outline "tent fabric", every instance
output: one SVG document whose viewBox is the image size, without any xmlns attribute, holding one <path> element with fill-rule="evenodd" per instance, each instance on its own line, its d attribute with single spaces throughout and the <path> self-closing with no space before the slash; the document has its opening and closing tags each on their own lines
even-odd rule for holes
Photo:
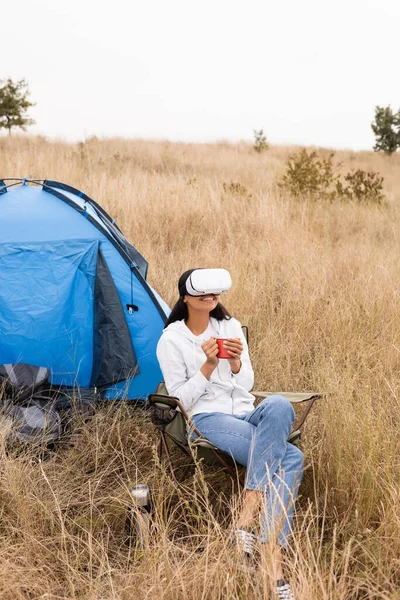
<svg viewBox="0 0 400 600">
<path fill-rule="evenodd" d="M 100 249 L 97 257 L 97 268 L 95 286 L 95 297 L 94 304 L 95 308 L 94 325 L 94 347 L 91 385 L 98 387 L 107 387 L 122 380 L 126 380 L 140 373 L 132 341 L 119 296 L 110 272 Z"/>
<path fill-rule="evenodd" d="M 51 193 L 53 189 L 56 190 L 62 190 L 66 196 L 71 198 L 73 202 L 80 201 L 85 213 L 84 203 L 89 203 L 89 206 L 93 208 L 93 217 L 101 222 L 105 225 L 105 229 L 113 232 L 113 235 L 118 241 L 132 262 L 136 264 L 139 271 L 144 278 L 147 276 L 148 264 L 144 258 L 130 242 L 125 238 L 117 225 L 109 216 L 103 208 L 88 196 L 69 185 L 49 180 L 45 180 L 43 185 L 45 189 Z"/>
<path fill-rule="evenodd" d="M 43 189 L 59 198 L 73 207 L 80 212 L 105 234 L 110 240 L 117 244 L 126 257 L 129 263 L 133 263 L 142 277 L 146 278 L 147 274 L 148 264 L 141 254 L 128 242 L 114 222 L 101 207 L 86 195 L 69 186 L 55 182 L 46 180 L 43 184 Z"/>
<path fill-rule="evenodd" d="M 85 195 L 62 188 L 63 184 L 50 188 L 49 184 L 29 185 L 22 183 L 1 189 L 7 191 L 0 195 L 0 351 L 0 363 L 26 363 L 43 366 L 51 370 L 51 383 L 82 387 L 101 386 L 107 398 L 145 399 L 162 378 L 155 352 L 169 309 L 140 273 L 148 270 L 146 261 L 139 267 L 136 263 L 140 255 L 125 239 L 110 217 L 93 202 L 85 201 Z M 133 303 L 138 310 L 130 312 L 127 307 Z"/>
<path fill-rule="evenodd" d="M 72 386 L 78 376 L 80 386 L 88 387 L 91 380 L 93 348 L 93 303 L 98 241 L 69 240 L 68 244 L 57 242 L 0 244 L 0 329 L 2 341 L 0 348 L 0 364 L 22 362 L 51 368 L 53 383 Z"/>
</svg>

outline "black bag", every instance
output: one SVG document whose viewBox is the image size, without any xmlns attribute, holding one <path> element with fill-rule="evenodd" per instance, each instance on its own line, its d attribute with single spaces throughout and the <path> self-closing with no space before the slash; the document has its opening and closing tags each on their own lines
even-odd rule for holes
<svg viewBox="0 0 400 600">
<path fill-rule="evenodd" d="M 3 412 L 1 426 L 5 432 L 6 443 L 23 442 L 31 444 L 47 445 L 60 437 L 63 431 L 62 419 L 55 405 L 57 400 L 56 396 L 44 392 L 51 372 L 44 367 L 39 367 L 23 363 L 19 364 L 8 364 L 0 365 L 0 389 L 3 393 L 3 398 L 0 404 Z"/>
<path fill-rule="evenodd" d="M 21 442 L 32 444 L 47 445 L 59 439 L 63 431 L 62 419 L 58 411 L 46 401 L 37 400 L 33 400 L 26 406 L 13 404 L 4 408 L 4 417 L 2 426 L 6 428 L 6 439 L 8 443 Z"/>
<path fill-rule="evenodd" d="M 51 372 L 46 368 L 21 363 L 0 365 L 0 425 L 6 431 L 5 438 L 7 443 L 24 442 L 29 445 L 44 446 L 52 445 L 66 433 L 71 435 L 79 433 L 82 422 L 94 414 L 98 398 L 95 388 L 73 388 L 51 385 L 48 380 Z"/>
<path fill-rule="evenodd" d="M 50 371 L 44 367 L 39 367 L 23 363 L 18 364 L 6 364 L 0 365 L 0 387 L 3 388 L 5 394 L 8 399 L 22 403 L 32 396 L 36 392 L 47 382 L 50 376 Z"/>
</svg>

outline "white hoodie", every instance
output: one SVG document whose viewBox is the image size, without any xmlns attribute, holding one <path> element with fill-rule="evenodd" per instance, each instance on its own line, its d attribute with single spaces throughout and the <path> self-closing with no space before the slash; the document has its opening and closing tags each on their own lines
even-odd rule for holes
<svg viewBox="0 0 400 600">
<path fill-rule="evenodd" d="M 240 323 L 235 318 L 220 320 L 210 317 L 210 325 L 215 331 L 216 337 L 227 338 L 241 338 L 244 347 L 241 359 L 241 370 L 236 374 L 232 373 L 228 360 L 221 358 L 209 381 L 199 370 L 206 360 L 206 356 L 200 345 L 207 341 L 202 335 L 196 336 L 190 331 L 183 320 L 172 323 L 164 330 L 157 347 L 157 356 L 169 394 L 178 398 L 191 416 L 201 413 L 219 412 L 230 414 L 241 414 L 250 412 L 253 408 L 254 396 L 248 392 L 253 388 L 254 374 L 249 357 L 248 348 Z"/>
</svg>

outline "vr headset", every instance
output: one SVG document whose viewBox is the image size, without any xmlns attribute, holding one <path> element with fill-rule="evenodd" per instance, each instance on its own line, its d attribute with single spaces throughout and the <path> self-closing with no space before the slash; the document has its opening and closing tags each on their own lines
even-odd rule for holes
<svg viewBox="0 0 400 600">
<path fill-rule="evenodd" d="M 185 284 L 187 294 L 193 296 L 201 296 L 209 294 L 219 294 L 230 289 L 232 283 L 230 273 L 225 269 L 195 269 L 189 276 Z"/>
</svg>

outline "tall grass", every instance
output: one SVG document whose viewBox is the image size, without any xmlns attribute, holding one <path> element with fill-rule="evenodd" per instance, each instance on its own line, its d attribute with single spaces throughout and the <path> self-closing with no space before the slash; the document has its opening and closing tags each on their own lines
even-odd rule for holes
<svg viewBox="0 0 400 600">
<path fill-rule="evenodd" d="M 149 261 L 149 281 L 171 305 L 177 297 L 176 283 L 181 271 L 194 266 L 225 266 L 232 274 L 234 286 L 223 301 L 250 330 L 250 348 L 259 390 L 323 390 L 326 396 L 309 418 L 303 445 L 308 467 L 301 487 L 287 569 L 299 600 L 400 599 L 400 443 L 399 438 L 400 334 L 400 157 L 348 152 L 336 153 L 344 167 L 379 171 L 384 177 L 388 203 L 382 207 L 352 204 L 293 201 L 274 185 L 294 148 L 274 148 L 258 156 L 247 144 L 190 145 L 119 140 L 89 140 L 83 144 L 63 144 L 39 138 L 0 139 L 0 175 L 55 179 L 73 184 L 100 202 Z M 94 600 L 162 599 L 267 598 L 268 574 L 251 577 L 240 572 L 232 562 L 227 534 L 240 489 L 218 471 L 198 465 L 185 475 L 181 458 L 175 455 L 181 486 L 176 486 L 163 466 L 157 464 L 154 429 L 146 416 L 123 405 L 101 409 L 70 445 L 62 448 L 48 462 L 38 463 L 32 453 L 7 453 L 0 443 L 0 597 L 6 600 L 71 598 Z M 155 522 L 143 553 L 129 543 L 125 528 L 129 483 L 149 481 L 155 493 Z"/>
</svg>

